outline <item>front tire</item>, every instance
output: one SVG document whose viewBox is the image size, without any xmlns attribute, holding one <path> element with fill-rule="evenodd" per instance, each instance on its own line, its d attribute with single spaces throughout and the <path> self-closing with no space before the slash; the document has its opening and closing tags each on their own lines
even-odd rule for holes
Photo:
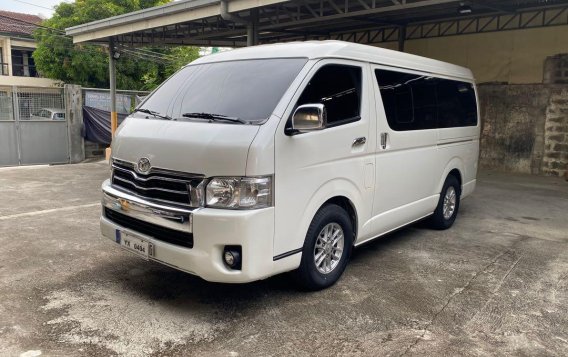
<svg viewBox="0 0 568 357">
<path fill-rule="evenodd" d="M 457 216 L 460 204 L 461 186 L 457 178 L 453 175 L 449 175 L 446 180 L 442 189 L 437 207 L 430 219 L 430 226 L 435 229 L 442 230 L 450 228 L 453 224 Z"/>
<path fill-rule="evenodd" d="M 302 252 L 302 257 L 300 266 L 296 272 L 296 278 L 299 284 L 304 288 L 310 290 L 320 290 L 329 287 L 338 281 L 345 269 L 352 250 L 353 238 L 353 228 L 349 215 L 344 209 L 337 205 L 333 204 L 329 204 L 320 209 L 316 214 L 311 223 L 307 233 L 306 238 Z"/>
</svg>

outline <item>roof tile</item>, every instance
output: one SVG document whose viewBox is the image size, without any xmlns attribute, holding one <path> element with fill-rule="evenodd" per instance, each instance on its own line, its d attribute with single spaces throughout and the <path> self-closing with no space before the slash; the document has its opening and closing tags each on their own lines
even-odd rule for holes
<svg viewBox="0 0 568 357">
<path fill-rule="evenodd" d="M 0 32 L 5 33 L 15 34 L 22 35 L 32 35 L 33 31 L 38 27 L 34 25 L 41 24 L 42 18 L 36 15 L 27 14 L 0 10 Z"/>
</svg>

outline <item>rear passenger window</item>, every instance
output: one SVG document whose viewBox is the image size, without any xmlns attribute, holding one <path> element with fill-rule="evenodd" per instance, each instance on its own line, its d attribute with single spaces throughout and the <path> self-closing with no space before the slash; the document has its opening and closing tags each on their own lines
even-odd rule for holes
<svg viewBox="0 0 568 357">
<path fill-rule="evenodd" d="M 361 88 L 361 68 L 352 66 L 340 65 L 325 65 L 316 72 L 304 90 L 297 103 L 297 105 L 321 103 L 325 105 L 327 113 L 327 118 L 328 126 L 334 126 L 360 120 Z"/>
<path fill-rule="evenodd" d="M 437 86 L 438 107 L 439 119 L 439 127 L 444 128 L 466 126 L 475 126 L 477 123 L 477 112 L 474 88 L 470 83 L 461 82 L 443 79 L 439 79 Z"/>
<path fill-rule="evenodd" d="M 397 131 L 417 130 L 477 125 L 477 115 L 475 94 L 473 85 L 469 83 L 438 78 L 425 75 L 419 75 L 393 71 L 376 69 L 375 74 L 379 87 L 388 123 L 390 128 Z"/>
</svg>

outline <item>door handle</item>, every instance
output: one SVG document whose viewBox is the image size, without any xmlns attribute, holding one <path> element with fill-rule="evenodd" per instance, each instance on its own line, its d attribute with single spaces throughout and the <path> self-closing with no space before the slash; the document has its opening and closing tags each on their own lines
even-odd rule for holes
<svg viewBox="0 0 568 357">
<path fill-rule="evenodd" d="M 366 137 L 361 137 L 354 139 L 352 145 L 353 147 L 356 146 L 362 145 L 366 143 Z"/>
<path fill-rule="evenodd" d="M 380 143 L 381 147 L 383 150 L 386 149 L 387 143 L 388 133 L 384 132 L 380 134 Z"/>
</svg>

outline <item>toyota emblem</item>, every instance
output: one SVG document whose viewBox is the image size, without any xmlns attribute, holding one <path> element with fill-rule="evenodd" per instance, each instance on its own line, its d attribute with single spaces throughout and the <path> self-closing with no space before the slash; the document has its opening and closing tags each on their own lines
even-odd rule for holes
<svg viewBox="0 0 568 357">
<path fill-rule="evenodd" d="M 146 174 L 150 171 L 151 167 L 151 164 L 148 158 L 140 158 L 137 164 L 137 171 L 142 174 Z"/>
</svg>

